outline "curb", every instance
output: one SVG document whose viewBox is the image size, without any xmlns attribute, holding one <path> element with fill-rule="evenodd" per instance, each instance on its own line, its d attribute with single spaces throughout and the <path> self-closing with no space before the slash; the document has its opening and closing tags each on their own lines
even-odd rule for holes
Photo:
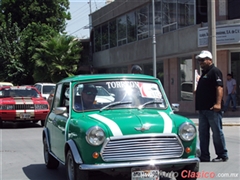
<svg viewBox="0 0 240 180">
<path fill-rule="evenodd" d="M 223 123 L 222 126 L 240 126 L 240 123 Z M 194 122 L 194 123 L 197 127 L 198 125 L 199 124 Z"/>
</svg>

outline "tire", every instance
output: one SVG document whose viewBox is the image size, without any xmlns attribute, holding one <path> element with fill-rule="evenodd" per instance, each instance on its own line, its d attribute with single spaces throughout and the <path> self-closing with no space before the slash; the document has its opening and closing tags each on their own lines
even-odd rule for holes
<svg viewBox="0 0 240 180">
<path fill-rule="evenodd" d="M 57 169 L 59 165 L 59 161 L 54 158 L 49 152 L 48 146 L 47 145 L 47 141 L 45 137 L 43 140 L 43 148 L 44 158 L 45 164 L 48 169 Z"/>
<path fill-rule="evenodd" d="M 4 127 L 3 126 L 3 123 L 1 119 L 0 121 L 0 128 Z"/>
<path fill-rule="evenodd" d="M 184 167 L 182 170 L 178 171 L 178 177 L 175 178 L 178 180 L 196 180 L 197 178 L 197 172 L 199 172 L 199 163 L 194 163 L 196 164 L 191 164 Z M 190 177 L 188 177 L 188 173 L 189 171 L 192 176 Z M 182 176 L 183 175 L 185 176 Z"/>
<path fill-rule="evenodd" d="M 77 165 L 72 154 L 71 150 L 68 150 L 67 154 L 66 163 L 66 167 L 68 180 L 86 180 L 90 179 L 88 177 L 88 173 L 89 172 L 85 171 L 80 170 L 78 164 Z"/>
</svg>

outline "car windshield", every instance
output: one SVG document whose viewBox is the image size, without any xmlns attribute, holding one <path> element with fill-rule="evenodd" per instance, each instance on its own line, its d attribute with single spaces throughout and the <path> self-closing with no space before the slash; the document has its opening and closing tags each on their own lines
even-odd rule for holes
<svg viewBox="0 0 240 180">
<path fill-rule="evenodd" d="M 166 108 L 166 102 L 163 97 L 162 93 L 158 85 L 158 84 L 152 82 L 130 81 L 102 81 L 82 84 L 84 83 L 80 83 L 75 85 L 73 95 L 74 95 L 73 104 L 73 108 L 77 111 L 97 109 L 103 111 L 108 109 L 125 108 L 136 108 L 140 109 L 149 108 L 158 108 L 162 109 Z"/>
<path fill-rule="evenodd" d="M 55 85 L 44 85 L 43 88 L 43 94 L 50 94 L 51 90 L 53 90 L 55 87 Z"/>
<path fill-rule="evenodd" d="M 0 90 L 0 98 L 11 97 L 36 97 L 34 98 L 40 97 L 40 95 L 35 89 L 23 87 L 22 88 L 20 87 L 10 87 L 12 88 L 8 88 Z"/>
</svg>

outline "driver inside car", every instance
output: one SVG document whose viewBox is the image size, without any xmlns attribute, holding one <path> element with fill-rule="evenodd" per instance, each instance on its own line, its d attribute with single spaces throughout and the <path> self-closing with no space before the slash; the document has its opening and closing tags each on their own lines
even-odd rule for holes
<svg viewBox="0 0 240 180">
<path fill-rule="evenodd" d="M 90 84 L 85 84 L 81 93 L 81 96 L 77 96 L 82 98 L 79 98 L 79 99 L 75 97 L 75 110 L 82 110 L 95 109 L 96 107 L 95 103 L 94 105 L 96 94 L 97 96 L 97 90 L 95 86 Z"/>
</svg>

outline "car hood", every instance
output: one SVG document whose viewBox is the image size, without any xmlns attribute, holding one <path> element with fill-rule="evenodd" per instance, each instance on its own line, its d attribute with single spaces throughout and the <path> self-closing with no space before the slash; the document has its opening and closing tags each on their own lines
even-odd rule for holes
<svg viewBox="0 0 240 180">
<path fill-rule="evenodd" d="M 152 133 L 176 133 L 177 131 L 176 126 L 170 115 L 166 113 L 166 112 L 154 110 L 134 110 L 126 112 L 126 110 L 124 111 L 116 111 L 96 113 L 92 113 L 87 115 L 89 119 L 90 119 L 96 122 L 94 123 L 100 124 L 106 128 L 109 133 L 109 136 L 118 136 L 135 134 Z"/>
<path fill-rule="evenodd" d="M 47 102 L 44 98 L 40 98 L 24 97 L 10 97 L 6 98 L 1 98 L 1 104 L 47 104 Z"/>
</svg>

